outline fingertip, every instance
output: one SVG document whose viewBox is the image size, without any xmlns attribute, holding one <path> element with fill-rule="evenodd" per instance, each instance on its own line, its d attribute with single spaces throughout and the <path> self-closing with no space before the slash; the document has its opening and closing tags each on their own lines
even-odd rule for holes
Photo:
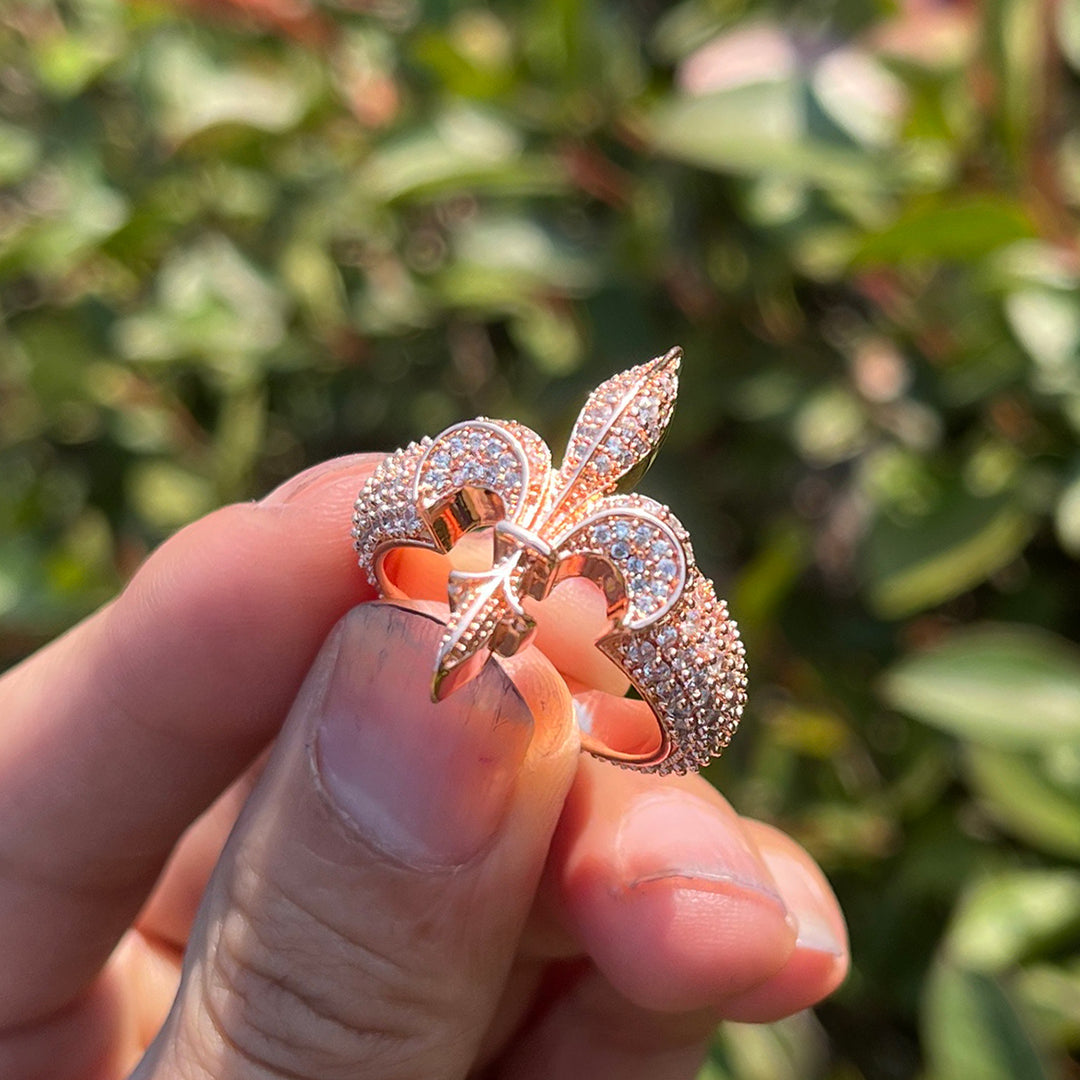
<svg viewBox="0 0 1080 1080">
<path fill-rule="evenodd" d="M 778 829 L 765 823 L 744 819 L 743 827 L 751 836 L 799 927 L 798 944 L 800 948 L 845 958 L 848 952 L 848 938 L 845 920 L 829 882 L 813 858 L 793 839 Z"/>
<path fill-rule="evenodd" d="M 617 894 L 595 895 L 590 906 L 592 916 L 608 916 L 585 928 L 593 958 L 598 968 L 624 996 L 640 1007 L 661 1012 L 688 1012 L 703 1009 L 736 995 L 744 994 L 782 969 L 793 951 L 795 932 L 781 904 L 770 896 L 730 882 L 708 883 L 668 878 L 635 884 Z"/>
<path fill-rule="evenodd" d="M 771 1023 L 813 1006 L 831 994 L 842 984 L 848 973 L 849 963 L 847 955 L 838 956 L 797 946 L 790 959 L 778 973 L 761 985 L 744 994 L 736 996 L 723 1003 L 721 1010 L 723 1019 L 748 1023 Z"/>
<path fill-rule="evenodd" d="M 723 1014 L 729 1019 L 750 1022 L 770 1022 L 816 1004 L 837 989 L 848 975 L 850 956 L 846 927 L 840 907 L 824 874 L 807 852 L 791 838 L 772 826 L 747 819 L 743 825 L 755 841 L 798 927 L 795 947 L 791 957 L 781 970 L 764 984 L 727 1002 Z"/>
<path fill-rule="evenodd" d="M 704 784 L 616 772 L 609 764 L 583 763 L 571 808 L 573 839 L 560 850 L 563 900 L 568 918 L 594 962 L 618 990 L 637 1005 L 662 1012 L 704 1009 L 752 990 L 782 969 L 794 950 L 796 932 L 768 870 L 731 809 Z"/>
</svg>

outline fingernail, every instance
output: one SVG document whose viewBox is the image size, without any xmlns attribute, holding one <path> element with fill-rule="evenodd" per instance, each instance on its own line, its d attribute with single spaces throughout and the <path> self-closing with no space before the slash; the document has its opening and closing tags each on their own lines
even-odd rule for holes
<svg viewBox="0 0 1080 1080">
<path fill-rule="evenodd" d="M 377 848 L 411 866 L 453 867 L 467 862 L 490 844 L 506 812 L 532 733 L 532 716 L 508 677 L 493 663 L 442 703 L 431 702 L 431 670 L 444 626 L 435 618 L 389 604 L 365 604 L 353 610 L 345 619 L 317 725 L 316 760 L 324 792 L 341 814 Z"/>
<path fill-rule="evenodd" d="M 371 455 L 359 453 L 341 456 L 310 467 L 280 484 L 259 501 L 260 506 L 278 506 L 287 504 L 302 495 L 306 497 L 325 486 L 334 482 L 344 473 L 354 470 L 359 465 L 372 460 Z"/>
<path fill-rule="evenodd" d="M 847 936 L 836 901 L 828 884 L 822 875 L 793 854 L 783 849 L 769 845 L 762 845 L 762 855 L 797 925 L 796 947 L 841 956 L 847 952 Z"/>
<path fill-rule="evenodd" d="M 688 888 L 713 892 L 732 887 L 754 891 L 784 909 L 783 900 L 768 870 L 735 821 L 726 819 L 718 808 L 685 792 L 672 790 L 642 797 L 629 808 L 619 828 L 616 844 L 622 879 L 632 888 L 654 881 L 684 879 Z"/>
</svg>

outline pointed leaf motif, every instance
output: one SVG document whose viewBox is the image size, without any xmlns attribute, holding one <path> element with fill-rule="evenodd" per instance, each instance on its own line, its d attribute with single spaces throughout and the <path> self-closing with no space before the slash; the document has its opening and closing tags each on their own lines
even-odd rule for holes
<svg viewBox="0 0 1080 1080">
<path fill-rule="evenodd" d="M 521 552 L 513 552 L 489 570 L 477 572 L 454 571 L 449 575 L 448 594 L 451 610 L 438 655 L 438 676 L 444 676 L 471 659 L 479 650 L 488 648 L 493 635 L 501 623 L 522 612 L 514 594 L 513 579 L 519 568 Z"/>
<path fill-rule="evenodd" d="M 573 428 L 563 464 L 554 479 L 552 502 L 541 531 L 546 537 L 561 534 L 567 525 L 600 496 L 614 491 L 620 479 L 643 463 L 647 465 L 658 448 L 673 411 L 678 385 L 677 375 L 682 351 L 676 348 L 664 355 L 610 378 L 591 393 Z"/>
</svg>

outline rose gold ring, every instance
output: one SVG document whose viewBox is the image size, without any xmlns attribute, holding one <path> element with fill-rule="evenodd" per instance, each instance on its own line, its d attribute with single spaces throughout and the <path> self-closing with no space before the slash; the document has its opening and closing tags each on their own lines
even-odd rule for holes
<svg viewBox="0 0 1080 1080">
<path fill-rule="evenodd" d="M 518 422 L 482 418 L 453 425 L 434 439 L 427 437 L 387 457 L 364 486 L 356 502 L 352 533 L 361 564 L 384 597 L 401 598 L 407 594 L 393 580 L 391 552 L 408 546 L 446 554 L 469 532 L 488 528 L 493 538 L 491 568 L 478 571 L 451 570 L 448 578 L 449 620 L 434 664 L 433 698 L 439 700 L 476 675 L 491 653 L 510 657 L 532 639 L 537 625 L 528 609 L 568 577 L 586 577 L 602 591 L 608 624 L 595 646 L 619 667 L 641 700 L 603 706 L 593 690 L 574 696 L 585 750 L 623 766 L 662 773 L 699 769 L 723 750 L 734 734 L 746 701 L 746 661 L 737 626 L 695 563 L 688 535 L 667 507 L 640 495 L 616 493 L 643 472 L 657 451 L 675 406 L 681 350 L 677 349 L 608 379 L 590 395 L 574 426 L 563 465 L 553 471 L 549 448 L 537 434 Z M 619 746 L 620 716 L 644 703 L 651 713 L 648 738 Z"/>
</svg>

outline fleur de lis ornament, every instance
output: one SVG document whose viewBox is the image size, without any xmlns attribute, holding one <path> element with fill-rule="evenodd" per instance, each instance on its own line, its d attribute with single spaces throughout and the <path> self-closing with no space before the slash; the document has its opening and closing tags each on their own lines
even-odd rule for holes
<svg viewBox="0 0 1080 1080">
<path fill-rule="evenodd" d="M 620 749 L 583 730 L 583 745 L 593 753 L 626 766 L 662 772 L 684 772 L 701 766 L 727 746 L 747 699 L 745 655 L 734 620 L 695 565 L 688 535 L 667 507 L 641 495 L 618 493 L 646 468 L 659 447 L 675 406 L 681 350 L 677 349 L 610 378 L 590 394 L 572 430 L 563 464 L 554 471 L 548 446 L 537 434 L 518 422 L 477 418 L 412 444 L 384 460 L 361 491 L 354 514 L 353 535 L 361 563 L 385 597 L 403 596 L 388 572 L 387 558 L 392 550 L 414 545 L 447 554 L 468 531 L 489 527 L 493 534 L 493 566 L 478 572 L 451 570 L 448 583 L 450 614 L 434 665 L 433 697 L 440 700 L 477 674 L 492 652 L 510 657 L 532 639 L 536 625 L 523 602 L 544 599 L 559 582 L 576 575 L 590 579 L 602 592 L 610 627 L 595 645 L 625 673 L 658 720 L 659 736 L 648 749 Z"/>
</svg>

